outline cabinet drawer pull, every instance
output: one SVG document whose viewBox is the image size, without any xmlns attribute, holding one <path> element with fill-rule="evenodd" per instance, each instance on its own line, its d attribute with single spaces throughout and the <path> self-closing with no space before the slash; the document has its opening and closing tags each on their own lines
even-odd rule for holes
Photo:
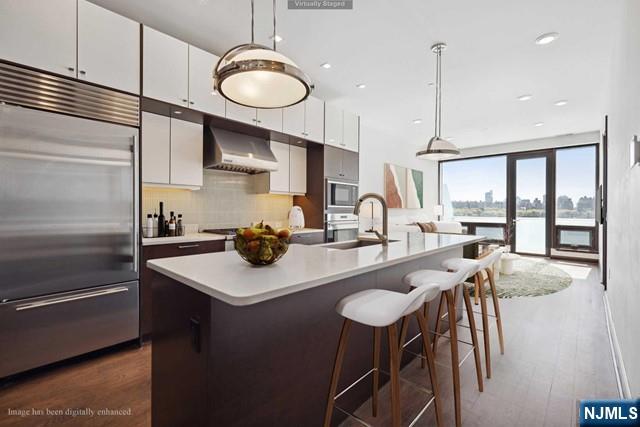
<svg viewBox="0 0 640 427">
<path fill-rule="evenodd" d="M 188 99 L 182 99 L 182 102 L 187 103 L 188 101 Z"/>
<path fill-rule="evenodd" d="M 75 68 L 73 67 L 67 67 L 67 70 L 71 72 L 75 71 Z"/>
<path fill-rule="evenodd" d="M 178 248 L 181 249 L 194 248 L 199 247 L 199 244 L 191 244 L 189 245 L 179 245 Z"/>
<path fill-rule="evenodd" d="M 81 75 L 85 75 L 86 73 L 86 71 L 84 70 L 79 70 L 79 74 Z"/>
<path fill-rule="evenodd" d="M 113 288 L 74 295 L 66 297 L 53 298 L 36 302 L 24 304 L 16 306 L 16 311 L 20 311 L 32 309 L 63 303 L 79 300 L 91 298 L 123 292 L 127 292 L 129 288 L 123 287 L 116 288 Z"/>
<path fill-rule="evenodd" d="M 190 106 L 191 105 L 194 105 L 194 101 L 189 101 Z"/>
</svg>

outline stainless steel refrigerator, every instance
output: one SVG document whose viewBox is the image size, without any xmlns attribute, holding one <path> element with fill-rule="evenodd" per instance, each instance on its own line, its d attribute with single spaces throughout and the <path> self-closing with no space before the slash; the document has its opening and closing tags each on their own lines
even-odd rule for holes
<svg viewBox="0 0 640 427">
<path fill-rule="evenodd" d="M 0 210 L 0 378 L 138 337 L 139 316 L 138 311 L 138 158 L 137 97 L 117 93 L 57 77 L 0 64 Z"/>
</svg>

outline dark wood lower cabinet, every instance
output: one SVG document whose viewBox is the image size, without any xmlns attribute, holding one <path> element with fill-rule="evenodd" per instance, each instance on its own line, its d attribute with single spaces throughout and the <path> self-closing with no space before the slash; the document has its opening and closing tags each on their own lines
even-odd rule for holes
<svg viewBox="0 0 640 427">
<path fill-rule="evenodd" d="M 142 247 L 142 258 L 140 284 L 140 335 L 143 341 L 147 341 L 151 338 L 152 328 L 152 293 L 151 286 L 155 272 L 146 267 L 146 261 L 153 259 L 164 258 L 214 252 L 219 252 L 224 251 L 225 240 L 213 240 L 211 241 L 205 241 L 152 245 Z"/>
</svg>

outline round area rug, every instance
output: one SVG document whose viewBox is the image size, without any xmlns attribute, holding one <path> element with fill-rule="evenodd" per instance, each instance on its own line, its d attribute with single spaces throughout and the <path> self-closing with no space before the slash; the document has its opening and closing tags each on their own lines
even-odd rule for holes
<svg viewBox="0 0 640 427">
<path fill-rule="evenodd" d="M 512 275 L 501 274 L 496 283 L 498 298 L 528 297 L 531 296 L 541 296 L 557 292 L 570 286 L 572 282 L 571 277 L 566 272 L 544 260 L 519 259 L 514 262 L 514 271 Z M 487 291 L 490 292 L 487 281 Z M 473 287 L 470 292 L 473 296 Z"/>
</svg>

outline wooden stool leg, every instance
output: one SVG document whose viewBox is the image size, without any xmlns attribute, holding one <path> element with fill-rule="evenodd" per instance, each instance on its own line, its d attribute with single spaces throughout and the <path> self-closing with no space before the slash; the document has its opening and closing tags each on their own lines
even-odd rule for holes
<svg viewBox="0 0 640 427">
<path fill-rule="evenodd" d="M 502 325 L 500 312 L 499 305 L 499 299 L 497 293 L 493 271 L 493 269 L 487 269 L 491 290 L 494 308 L 494 314 L 496 318 L 497 327 L 501 354 L 504 354 L 504 342 Z"/>
<path fill-rule="evenodd" d="M 474 304 L 477 305 L 478 305 L 479 301 L 479 287 L 477 281 L 478 280 L 474 280 Z"/>
<path fill-rule="evenodd" d="M 455 419 L 455 423 L 456 427 L 461 427 L 461 397 L 460 384 L 459 361 L 458 347 L 457 328 L 455 308 L 455 301 L 453 293 L 450 289 L 445 292 L 448 305 L 448 315 L 450 331 L 451 358 L 452 366 L 454 397 Z"/>
<path fill-rule="evenodd" d="M 401 361 L 403 350 L 403 346 L 405 342 L 409 324 L 410 320 L 411 319 L 407 316 L 403 316 L 401 324 L 400 335 L 398 343 L 398 352 L 399 352 L 398 356 Z"/>
<path fill-rule="evenodd" d="M 426 302 L 423 307 L 425 320 L 426 319 L 428 318 L 429 305 L 429 302 Z M 424 349 L 422 351 L 423 358 L 421 358 L 421 367 L 423 370 L 426 366 L 426 361 L 425 359 L 426 355 Z M 427 328 L 427 330 L 427 335 L 429 332 Z"/>
<path fill-rule="evenodd" d="M 478 388 L 481 393 L 483 390 L 483 377 L 481 367 L 481 362 L 479 349 L 479 345 L 476 326 L 469 291 L 462 283 L 463 291 L 463 296 L 468 318 L 471 337 L 473 346 L 474 356 L 476 368 Z"/>
<path fill-rule="evenodd" d="M 491 378 L 491 367 L 490 344 L 489 325 L 488 318 L 488 314 L 484 281 L 482 277 L 482 273 L 480 270 L 477 274 L 480 291 L 480 298 L 482 318 L 483 331 L 485 358 L 486 370 L 487 378 Z"/>
<path fill-rule="evenodd" d="M 349 319 L 345 319 L 343 323 L 333 370 L 325 415 L 323 427 L 330 427 L 334 405 L 334 400 L 338 383 L 338 381 L 346 348 L 346 346 L 350 328 L 352 321 Z"/>
<path fill-rule="evenodd" d="M 445 301 L 445 293 L 441 293 L 435 326 L 435 332 L 433 340 L 433 353 L 437 353 L 437 344 L 439 336 L 437 334 L 440 333 L 440 326 L 442 318 L 444 305 Z"/>
<path fill-rule="evenodd" d="M 423 349 L 428 367 L 430 379 L 434 396 L 434 402 L 436 418 L 436 425 L 439 427 L 443 425 L 440 394 L 435 367 L 435 362 L 434 357 L 429 340 L 429 332 L 426 318 L 428 318 L 428 307 L 427 305 L 426 315 L 417 310 L 416 315 L 422 335 Z"/>
<path fill-rule="evenodd" d="M 389 352 L 389 363 L 391 394 L 392 424 L 393 427 L 400 427 L 401 422 L 400 399 L 399 374 L 400 363 L 399 362 L 398 337 L 396 324 L 391 324 L 387 329 Z"/>
<path fill-rule="evenodd" d="M 372 416 L 377 417 L 378 402 L 379 380 L 379 371 L 380 349 L 380 345 L 381 329 L 378 327 L 374 327 L 374 344 L 373 361 L 373 365 L 374 373 L 373 371 L 372 399 Z"/>
</svg>

